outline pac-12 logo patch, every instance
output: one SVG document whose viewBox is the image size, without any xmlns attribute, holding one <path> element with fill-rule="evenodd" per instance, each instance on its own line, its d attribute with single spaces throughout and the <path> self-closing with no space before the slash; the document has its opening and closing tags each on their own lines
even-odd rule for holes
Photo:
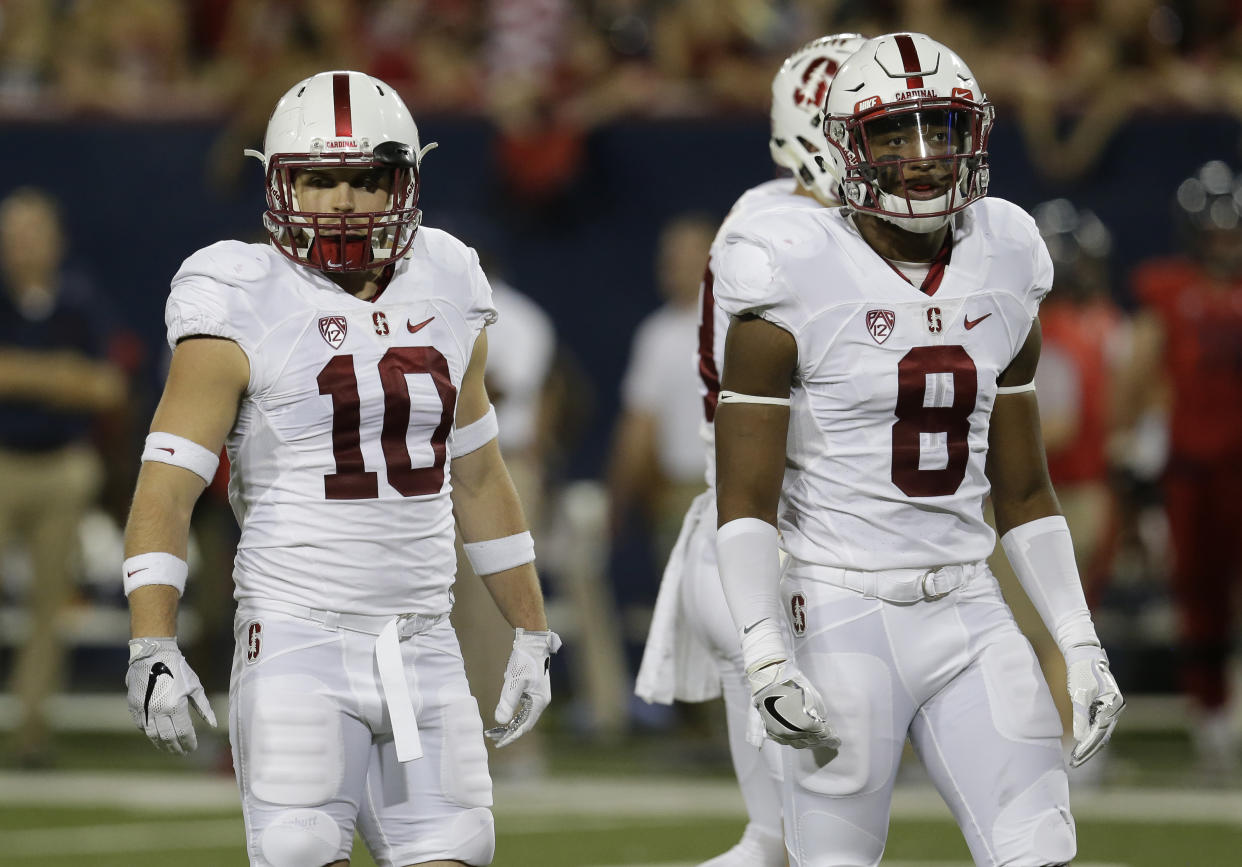
<svg viewBox="0 0 1242 867">
<path fill-rule="evenodd" d="M 791 621 L 793 634 L 799 637 L 804 635 L 806 630 L 806 601 L 804 595 L 800 592 L 796 592 L 791 597 L 790 603 L 791 609 Z"/>
<path fill-rule="evenodd" d="M 895 319 L 894 311 L 885 309 L 869 310 L 866 315 L 866 326 L 873 339 L 879 344 L 883 344 L 890 336 L 894 327 Z"/>
<path fill-rule="evenodd" d="M 261 622 L 257 621 L 253 621 L 248 625 L 247 634 L 247 642 L 246 659 L 247 663 L 254 663 L 258 658 L 260 654 L 262 642 L 261 636 L 262 632 Z"/>
<path fill-rule="evenodd" d="M 343 315 L 321 317 L 319 321 L 319 330 L 324 340 L 335 349 L 339 349 L 344 342 L 347 332 L 347 320 Z"/>
</svg>

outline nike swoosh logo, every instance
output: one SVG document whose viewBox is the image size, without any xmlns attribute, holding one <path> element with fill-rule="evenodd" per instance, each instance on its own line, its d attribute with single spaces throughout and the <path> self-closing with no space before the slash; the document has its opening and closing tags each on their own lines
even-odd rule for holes
<svg viewBox="0 0 1242 867">
<path fill-rule="evenodd" d="M 771 716 L 784 726 L 794 732 L 809 733 L 809 730 L 803 729 L 793 724 L 784 718 L 776 709 L 775 705 L 779 700 L 780 696 L 768 696 L 763 702 L 765 708 Z"/>
<path fill-rule="evenodd" d="M 743 634 L 749 634 L 750 631 L 768 618 L 761 618 L 760 620 L 753 623 L 743 628 Z"/>
<path fill-rule="evenodd" d="M 413 324 L 407 319 L 407 328 L 410 333 L 415 333 L 423 328 L 432 321 L 436 317 L 432 316 L 417 325 Z"/>
<path fill-rule="evenodd" d="M 164 662 L 156 662 L 152 667 L 149 677 L 144 702 L 144 721 L 149 721 L 149 703 L 151 698 L 159 676 L 166 675 L 173 679 L 173 674 Z"/>
<path fill-rule="evenodd" d="M 993 314 L 988 313 L 974 320 L 969 319 L 968 317 L 964 317 L 964 326 L 966 330 L 970 330 L 987 318 Z"/>
<path fill-rule="evenodd" d="M 140 568 L 127 572 L 127 577 L 131 577 L 136 574 L 142 571 L 146 571 L 149 567 L 140 567 Z"/>
<path fill-rule="evenodd" d="M 170 454 L 175 454 L 175 449 L 167 447 L 157 447 L 156 446 L 157 450 L 162 450 L 167 452 Z"/>
</svg>

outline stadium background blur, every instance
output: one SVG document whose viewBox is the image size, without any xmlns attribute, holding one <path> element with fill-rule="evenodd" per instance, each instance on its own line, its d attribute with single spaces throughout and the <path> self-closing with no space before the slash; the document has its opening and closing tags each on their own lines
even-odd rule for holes
<svg viewBox="0 0 1242 867">
<path fill-rule="evenodd" d="M 1125 315 L 1135 310 L 1128 275 L 1142 260 L 1182 248 L 1173 193 L 1205 160 L 1242 164 L 1242 3 L 1230 0 L 481 0 L 6 0 L 0 4 L 0 196 L 30 185 L 50 192 L 62 205 L 70 265 L 90 276 L 104 302 L 108 355 L 129 377 L 125 407 L 96 414 L 91 438 L 106 467 L 102 493 L 80 528 L 83 564 L 59 630 L 70 651 L 65 689 L 50 705 L 54 741 L 34 758 L 6 749 L 21 711 L 12 695 L 0 692 L 0 864 L 137 863 L 242 864 L 240 815 L 222 739 L 209 737 L 189 763 L 158 756 L 129 724 L 121 686 L 127 634 L 119 534 L 165 363 L 162 308 L 170 277 L 189 252 L 224 238 L 261 240 L 262 178 L 240 149 L 259 144 L 273 101 L 295 80 L 326 68 L 362 69 L 399 88 L 427 140 L 441 143 L 424 161 L 421 200 L 425 221 L 480 247 L 492 275 L 518 288 L 549 313 L 557 334 L 561 405 L 545 456 L 549 504 L 541 541 L 553 620 L 569 639 L 539 755 L 498 772 L 499 865 L 694 864 L 729 845 L 742 826 L 716 709 L 647 707 L 628 697 L 658 582 L 658 530 L 640 514 L 607 516 L 605 477 L 633 330 L 657 306 L 656 245 L 662 226 L 688 211 L 718 220 L 741 191 L 774 175 L 766 145 L 770 78 L 791 49 L 825 32 L 922 30 L 964 56 L 998 107 L 991 147 L 992 193 L 1028 208 L 1060 196 L 1094 212 L 1112 232 L 1109 293 Z M 1190 749 L 1190 716 L 1179 692 L 1167 538 L 1159 490 L 1159 423 L 1119 439 L 1112 474 L 1122 514 L 1092 585 L 1101 634 L 1130 703 L 1102 776 L 1075 795 L 1084 863 L 1225 865 L 1242 849 L 1242 781 L 1236 773 L 1204 773 Z M 181 632 L 209 692 L 221 702 L 227 689 L 230 521 L 220 499 L 207 494 L 196 517 L 192 574 Z M 915 769 L 907 768 L 889 846 L 895 865 L 965 864 L 965 851 Z M 0 674 L 30 632 L 24 606 L 31 565 L 18 545 L 0 551 Z M 599 637 L 574 598 L 583 592 L 602 597 L 619 653 L 575 672 L 573 641 Z M 1221 502 L 1216 507 L 1242 519 L 1242 503 Z"/>
</svg>

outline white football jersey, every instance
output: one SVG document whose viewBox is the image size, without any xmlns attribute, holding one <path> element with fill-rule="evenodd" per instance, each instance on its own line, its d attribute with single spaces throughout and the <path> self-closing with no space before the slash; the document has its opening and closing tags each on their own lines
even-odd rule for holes
<svg viewBox="0 0 1242 867">
<path fill-rule="evenodd" d="M 989 424 L 999 376 L 1020 350 L 1052 281 L 1052 263 L 1032 219 L 1014 204 L 986 197 L 957 217 L 951 256 L 939 282 L 926 293 L 903 278 L 864 241 L 843 209 L 767 211 L 730 225 L 716 266 L 715 293 L 720 308 L 733 316 L 752 312 L 792 334 L 798 351 L 779 525 L 786 551 L 804 561 L 857 570 L 927 568 L 986 559 L 993 550 L 994 534 L 983 519 L 983 502 L 990 489 L 984 471 Z"/>
<path fill-rule="evenodd" d="M 714 298 L 714 263 L 723 252 L 725 239 L 732 226 L 764 211 L 788 208 L 823 208 L 816 199 L 798 193 L 798 183 L 791 178 L 778 178 L 752 187 L 740 196 L 726 216 L 714 238 L 700 293 L 700 309 L 697 358 L 703 414 L 699 429 L 706 446 L 706 481 L 709 489 L 714 491 L 715 475 L 714 419 L 720 388 L 720 373 L 723 369 L 724 348 L 731 315 L 719 307 Z"/>
<path fill-rule="evenodd" d="M 449 611 L 455 562 L 449 470 L 456 399 L 477 335 L 496 318 L 489 287 L 473 251 L 443 231 L 420 227 L 409 256 L 397 264 L 390 283 L 372 300 L 355 299 L 317 270 L 295 264 L 270 246 L 224 241 L 189 256 L 173 280 L 165 315 L 170 345 L 192 335 L 220 336 L 237 342 L 249 359 L 251 377 L 226 446 L 231 467 L 229 498 L 242 531 L 234 567 L 237 599 L 276 599 L 316 608 L 363 614 Z"/>
</svg>

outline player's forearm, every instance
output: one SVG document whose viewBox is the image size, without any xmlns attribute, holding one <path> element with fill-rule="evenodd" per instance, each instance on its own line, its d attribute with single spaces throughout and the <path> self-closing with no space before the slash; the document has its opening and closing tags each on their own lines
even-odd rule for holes
<svg viewBox="0 0 1242 867">
<path fill-rule="evenodd" d="M 493 440 L 479 449 L 453 461 L 452 468 L 453 491 L 452 500 L 456 519 L 464 542 L 470 543 L 505 537 L 526 531 L 528 527 L 516 490 L 501 457 L 497 443 Z"/>
<path fill-rule="evenodd" d="M 159 584 L 153 584 L 136 588 L 128 597 L 130 612 L 131 637 L 172 637 L 176 635 L 176 620 L 180 595 L 175 587 Z"/>
<path fill-rule="evenodd" d="M 549 629 L 540 586 L 533 563 L 528 563 L 481 578 L 501 613 L 512 627 L 535 631 L 543 631 Z"/>
<path fill-rule="evenodd" d="M 202 481 L 185 469 L 159 464 L 143 463 L 125 531 L 125 562 L 141 555 L 164 554 L 182 561 L 180 579 L 184 581 L 184 561 L 187 553 L 190 518 L 196 498 L 203 487 Z M 179 588 L 169 583 L 160 583 L 156 575 L 155 582 L 134 588 L 128 595 L 131 614 L 131 632 L 133 637 L 165 637 L 175 635 L 177 605 L 180 594 Z M 137 573 L 160 567 L 144 565 L 130 568 L 134 574 L 124 576 L 127 580 L 143 581 L 153 576 Z"/>
</svg>

